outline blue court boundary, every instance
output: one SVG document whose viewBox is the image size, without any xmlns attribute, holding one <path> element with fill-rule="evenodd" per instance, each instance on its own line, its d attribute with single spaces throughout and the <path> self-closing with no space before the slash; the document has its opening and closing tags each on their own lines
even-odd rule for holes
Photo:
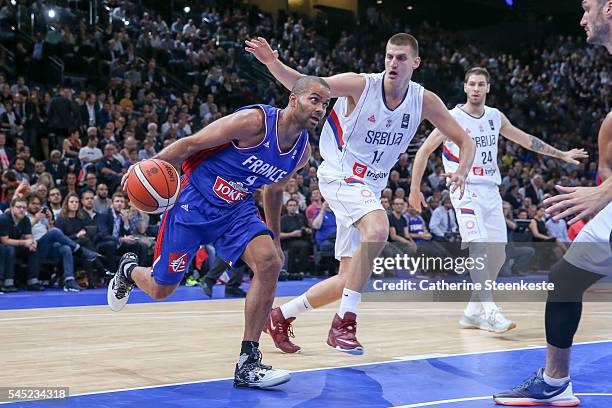
<svg viewBox="0 0 612 408">
<path fill-rule="evenodd" d="M 106 294 L 106 288 L 84 290 L 78 293 L 72 292 L 65 292 L 57 287 L 41 292 L 33 292 L 23 291 L 15 293 L 7 293 L 0 295 L 0 311 L 9 310 L 61 307 L 101 306 L 107 305 Z M 160 302 L 174 302 L 208 300 L 231 299 L 236 298 L 224 298 L 225 285 L 215 285 L 213 289 L 213 298 L 208 298 L 199 286 L 188 287 L 180 285 L 171 296 Z M 301 281 L 284 281 L 278 283 L 276 297 L 293 296 L 300 295 L 313 285 L 319 282 L 321 278 L 308 278 Z M 160 303 L 151 299 L 142 291 L 135 289 L 130 296 L 129 304 Z M 531 275 L 523 277 L 497 278 L 501 282 L 518 282 L 522 280 L 526 282 L 540 282 L 547 279 L 547 275 Z M 443 279 L 448 282 L 458 282 L 465 279 L 465 276 L 450 276 Z M 248 290 L 249 283 L 242 284 L 242 289 Z M 398 279 L 385 279 L 385 281 L 398 281 Z M 412 282 L 419 282 L 419 280 L 412 278 Z M 371 292 L 371 288 L 366 290 Z"/>
<path fill-rule="evenodd" d="M 191 383 L 171 384 L 133 389 L 108 391 L 71 396 L 68 400 L 42 401 L 16 403 L 9 406 L 40 407 L 206 407 L 271 407 L 325 408 L 350 406 L 371 408 L 386 407 L 452 407 L 467 408 L 495 406 L 490 396 L 496 392 L 517 385 L 544 363 L 545 351 L 544 347 L 462 354 L 436 357 L 417 357 L 407 360 L 391 361 L 297 371 L 292 374 L 292 380 L 276 389 L 267 391 L 234 389 L 231 379 L 216 379 Z M 612 348 L 612 341 L 575 344 L 572 357 L 572 375 L 574 390 L 582 401 L 581 407 L 608 408 L 612 406 Z"/>
</svg>

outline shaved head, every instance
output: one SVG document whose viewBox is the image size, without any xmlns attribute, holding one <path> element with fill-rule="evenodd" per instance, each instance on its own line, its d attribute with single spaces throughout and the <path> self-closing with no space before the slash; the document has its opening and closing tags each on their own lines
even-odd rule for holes
<svg viewBox="0 0 612 408">
<path fill-rule="evenodd" d="M 291 92 L 297 95 L 303 94 L 309 90 L 309 86 L 314 82 L 319 84 L 325 88 L 330 89 L 329 84 L 323 79 L 319 77 L 315 76 L 304 76 L 297 80 L 292 89 Z"/>
</svg>

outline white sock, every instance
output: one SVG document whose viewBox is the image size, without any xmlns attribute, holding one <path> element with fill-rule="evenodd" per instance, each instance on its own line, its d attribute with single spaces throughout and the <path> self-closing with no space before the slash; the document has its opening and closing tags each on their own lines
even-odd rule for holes
<svg viewBox="0 0 612 408">
<path fill-rule="evenodd" d="M 465 316 L 471 316 L 480 315 L 483 311 L 483 309 L 480 301 L 474 301 L 470 300 L 464 312 Z"/>
<path fill-rule="evenodd" d="M 487 316 L 493 311 L 498 309 L 498 308 L 495 302 L 481 302 L 481 304 L 484 309 Z"/>
<path fill-rule="evenodd" d="M 544 371 L 543 376 L 543 378 L 546 383 L 551 386 L 558 387 L 559 387 L 565 384 L 570 380 L 569 376 L 561 378 L 555 378 L 549 377 Z"/>
<path fill-rule="evenodd" d="M 357 307 L 361 300 L 361 293 L 345 288 L 344 287 L 340 308 L 338 314 L 343 319 L 346 312 L 351 312 L 357 315 Z"/>
<path fill-rule="evenodd" d="M 313 309 L 309 303 L 307 299 L 306 294 L 303 294 L 298 297 L 280 306 L 281 313 L 282 313 L 284 318 L 288 319 L 292 317 L 297 317 L 297 315 L 306 311 Z"/>
</svg>

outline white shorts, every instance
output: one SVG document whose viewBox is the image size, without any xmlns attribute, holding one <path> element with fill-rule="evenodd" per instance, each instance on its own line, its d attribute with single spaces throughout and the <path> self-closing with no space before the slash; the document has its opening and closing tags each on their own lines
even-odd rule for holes
<svg viewBox="0 0 612 408">
<path fill-rule="evenodd" d="M 612 276 L 612 201 L 583 227 L 564 256 L 565 260 L 575 266 L 587 271 L 604 275 Z"/>
<path fill-rule="evenodd" d="M 456 190 L 451 196 L 451 201 L 454 207 L 460 234 L 463 243 L 474 242 L 486 242 L 507 243 L 507 233 L 506 224 L 503 213 L 502 202 L 498 186 L 493 184 L 466 184 L 465 191 L 463 197 L 459 199 L 460 191 Z"/>
<path fill-rule="evenodd" d="M 380 202 L 380 192 L 375 192 L 368 186 L 361 181 L 353 178 L 341 179 L 331 179 L 319 176 L 319 188 L 322 195 L 329 204 L 336 218 L 337 224 L 337 228 L 335 248 L 335 256 L 338 260 L 342 257 L 352 257 L 356 250 L 358 249 L 361 242 L 361 234 L 354 224 L 365 215 L 376 210 L 384 210 Z"/>
</svg>

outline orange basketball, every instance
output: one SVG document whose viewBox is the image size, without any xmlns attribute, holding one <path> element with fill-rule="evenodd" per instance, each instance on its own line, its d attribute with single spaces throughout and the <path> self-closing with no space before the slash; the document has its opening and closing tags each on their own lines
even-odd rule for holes
<svg viewBox="0 0 612 408">
<path fill-rule="evenodd" d="M 126 188 L 130 201 L 141 211 L 151 214 L 158 214 L 172 208 L 178 196 L 180 189 L 180 181 L 178 172 L 173 166 L 163 160 L 153 159 L 148 159 L 138 163 L 130 172 L 126 181 Z"/>
</svg>

